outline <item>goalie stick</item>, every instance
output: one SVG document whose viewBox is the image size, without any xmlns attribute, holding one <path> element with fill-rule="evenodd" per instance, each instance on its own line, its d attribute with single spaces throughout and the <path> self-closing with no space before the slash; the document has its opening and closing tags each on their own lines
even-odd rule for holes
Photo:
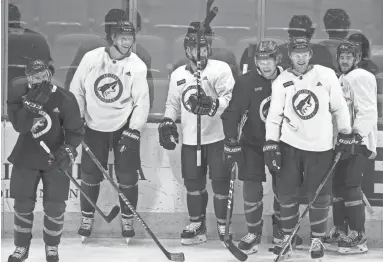
<svg viewBox="0 0 383 262">
<path fill-rule="evenodd" d="M 152 231 L 149 228 L 138 213 L 113 180 L 109 175 L 108 173 L 101 164 L 96 157 L 89 148 L 83 140 L 82 145 L 84 149 L 93 161 L 97 166 L 104 176 L 107 179 L 118 194 L 131 211 L 136 219 L 138 220 L 157 245 L 169 260 L 174 261 L 185 261 L 185 258 L 184 253 L 171 253 L 167 251 L 159 241 Z"/>
<path fill-rule="evenodd" d="M 282 248 L 274 261 L 278 262 L 282 255 L 285 251 L 287 247 L 291 242 L 293 238 L 297 232 L 303 219 L 309 211 L 311 208 L 314 202 L 318 196 L 322 189 L 334 170 L 342 155 L 340 151 L 335 157 L 331 166 L 327 172 L 322 179 L 321 183 L 316 191 L 314 196 L 312 200 L 307 206 L 302 214 L 299 219 L 293 230 L 286 241 L 283 244 Z"/>
<path fill-rule="evenodd" d="M 225 230 L 224 243 L 228 250 L 232 253 L 234 257 L 241 261 L 246 261 L 248 257 L 245 253 L 240 250 L 232 241 L 230 237 L 230 233 L 229 230 L 232 211 L 233 206 L 234 190 L 234 183 L 236 178 L 238 174 L 238 164 L 234 163 L 232 167 L 230 182 L 229 194 L 228 199 L 226 219 Z M 242 117 L 241 121 L 238 127 L 238 136 L 237 140 L 240 141 L 243 126 L 244 126 L 248 117 L 247 116 L 247 110 Z"/>
<path fill-rule="evenodd" d="M 107 223 L 110 223 L 117 216 L 120 211 L 120 207 L 117 205 L 114 206 L 108 215 L 105 215 L 102 211 L 89 197 L 83 190 L 76 180 L 70 175 L 67 171 L 61 170 L 71 181 L 80 191 L 81 193 L 95 209 Z M 40 141 L 40 146 L 48 153 L 50 158 L 54 161 L 54 157 L 47 145 L 46 145 L 44 141 Z"/>
</svg>

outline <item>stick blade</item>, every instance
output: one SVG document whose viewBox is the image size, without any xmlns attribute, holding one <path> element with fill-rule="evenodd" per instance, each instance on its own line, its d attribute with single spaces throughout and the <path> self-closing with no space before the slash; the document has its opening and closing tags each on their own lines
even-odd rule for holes
<svg viewBox="0 0 383 262">
<path fill-rule="evenodd" d="M 185 259 L 184 253 L 180 252 L 182 253 L 169 253 L 166 255 L 169 260 L 174 261 L 178 261 L 182 262 L 186 260 Z"/>
<path fill-rule="evenodd" d="M 227 248 L 233 255 L 237 260 L 242 261 L 246 261 L 248 257 L 245 253 L 244 253 L 235 245 L 234 244 L 231 240 L 227 240 L 229 241 L 224 241 L 225 245 Z"/>
<path fill-rule="evenodd" d="M 114 218 L 118 215 L 120 211 L 120 207 L 117 205 L 115 205 L 107 216 L 106 219 L 108 223 L 109 223 L 114 220 Z"/>
</svg>

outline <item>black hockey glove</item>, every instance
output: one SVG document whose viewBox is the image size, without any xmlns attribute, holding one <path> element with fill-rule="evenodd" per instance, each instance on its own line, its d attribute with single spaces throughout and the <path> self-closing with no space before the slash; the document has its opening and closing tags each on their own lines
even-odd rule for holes
<svg viewBox="0 0 383 262">
<path fill-rule="evenodd" d="M 37 85 L 30 90 L 27 94 L 27 95 L 23 97 L 23 107 L 27 109 L 29 111 L 36 114 L 40 111 L 47 102 L 49 100 L 49 96 L 53 87 L 52 84 L 46 81 L 44 81 L 39 85 Z"/>
<path fill-rule="evenodd" d="M 211 116 L 211 117 L 215 115 L 219 106 L 219 100 L 205 95 L 201 95 L 200 98 L 197 98 L 197 94 L 194 94 L 189 97 L 188 102 L 190 104 L 192 113 L 196 114 L 197 115 L 206 115 Z"/>
<path fill-rule="evenodd" d="M 179 135 L 177 131 L 177 127 L 175 123 L 172 119 L 168 118 L 164 118 L 161 122 L 158 128 L 160 145 L 164 148 L 168 150 L 174 150 L 179 141 Z M 174 139 L 174 141 L 172 141 L 172 136 Z"/>
<path fill-rule="evenodd" d="M 124 155 L 128 160 L 133 166 L 133 168 L 138 170 L 141 168 L 140 153 L 140 133 L 138 130 L 132 129 L 128 129 L 123 131 L 122 135 L 118 143 L 118 150 L 120 154 Z"/>
<path fill-rule="evenodd" d="M 61 170 L 66 171 L 70 168 L 71 165 L 73 165 L 78 154 L 77 153 L 76 148 L 70 145 L 66 144 L 63 144 L 54 154 L 54 164 L 60 168 Z"/>
<path fill-rule="evenodd" d="M 280 171 L 282 163 L 282 159 L 280 147 L 278 142 L 272 141 L 266 141 L 263 147 L 264 157 L 265 163 L 267 166 L 270 172 L 276 172 Z"/>
<path fill-rule="evenodd" d="M 355 146 L 356 142 L 355 138 L 355 134 L 345 134 L 339 133 L 338 136 L 334 151 L 335 151 L 335 154 L 337 154 L 341 152 L 342 154 L 341 160 L 349 159 L 355 152 Z"/>
<path fill-rule="evenodd" d="M 230 166 L 235 162 L 239 165 L 243 162 L 242 148 L 240 144 L 236 139 L 232 138 L 229 139 L 225 139 L 224 142 L 224 159 L 226 164 Z"/>
</svg>

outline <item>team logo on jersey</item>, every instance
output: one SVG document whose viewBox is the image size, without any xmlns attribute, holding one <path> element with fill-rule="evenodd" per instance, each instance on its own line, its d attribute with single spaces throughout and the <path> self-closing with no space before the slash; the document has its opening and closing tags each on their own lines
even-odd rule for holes
<svg viewBox="0 0 383 262">
<path fill-rule="evenodd" d="M 36 138 L 37 138 L 45 134 L 51 129 L 52 125 L 52 121 L 50 116 L 44 111 L 40 110 L 39 113 L 43 117 L 34 118 L 32 127 L 30 131 L 31 131 L 33 137 Z"/>
<path fill-rule="evenodd" d="M 319 102 L 317 97 L 312 91 L 305 89 L 301 90 L 300 90 L 293 96 L 292 103 L 293 103 L 293 107 L 296 113 L 301 119 L 306 120 L 310 119 L 316 115 L 318 111 L 319 107 Z"/>
<path fill-rule="evenodd" d="M 121 97 L 123 90 L 123 86 L 121 81 L 116 75 L 108 73 L 109 74 L 104 74 L 97 78 L 97 79 L 94 84 L 94 91 L 97 97 L 102 101 L 106 103 L 111 103 L 116 101 Z"/>
<path fill-rule="evenodd" d="M 266 98 L 261 102 L 259 111 L 261 120 L 264 122 L 265 122 L 269 111 L 271 100 L 271 96 L 270 96 Z"/>
<path fill-rule="evenodd" d="M 183 92 L 182 97 L 182 101 L 183 105 L 188 112 L 191 112 L 191 106 L 188 101 L 190 96 L 193 95 L 195 95 L 196 96 L 198 92 L 197 87 L 196 85 L 190 85 L 192 86 L 188 86 Z M 205 94 L 204 90 L 201 87 L 201 94 Z"/>
</svg>

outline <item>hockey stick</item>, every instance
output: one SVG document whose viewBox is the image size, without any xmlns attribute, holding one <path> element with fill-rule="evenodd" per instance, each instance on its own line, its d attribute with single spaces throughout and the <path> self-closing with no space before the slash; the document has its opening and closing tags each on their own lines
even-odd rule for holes
<svg viewBox="0 0 383 262">
<path fill-rule="evenodd" d="M 211 10 L 211 8 L 215 0 L 209 0 L 207 1 L 206 12 L 206 16 L 208 16 L 208 15 Z"/>
<path fill-rule="evenodd" d="M 249 52 L 247 52 L 248 54 L 248 58 L 247 56 L 248 60 L 247 63 L 243 64 L 243 72 L 241 73 L 246 74 L 248 72 L 248 68 L 252 58 L 253 59 L 254 59 L 253 55 L 254 51 L 254 44 L 249 44 L 247 51 Z"/>
<path fill-rule="evenodd" d="M 120 207 L 117 205 L 114 206 L 108 215 L 105 215 L 102 211 L 97 205 L 97 204 L 93 202 L 83 190 L 76 180 L 70 175 L 67 171 L 61 170 L 71 181 L 80 191 L 82 194 L 95 209 L 107 223 L 110 223 L 117 216 L 120 211 Z M 44 141 L 40 141 L 40 143 L 39 143 L 44 150 L 48 153 L 50 158 L 54 161 L 54 157 L 47 145 L 46 145 Z"/>
<path fill-rule="evenodd" d="M 340 151 L 335 157 L 331 166 L 327 172 L 322 179 L 322 180 L 311 202 L 309 203 L 300 217 L 292 232 L 284 243 L 281 250 L 278 255 L 274 261 L 278 262 L 280 258 L 285 251 L 287 247 L 291 242 L 293 237 L 294 237 L 298 230 L 303 219 L 309 211 L 322 189 L 334 170 L 342 155 Z"/>
<path fill-rule="evenodd" d="M 366 206 L 367 211 L 371 214 L 374 214 L 374 211 L 369 201 L 363 192 L 362 191 L 362 195 L 363 201 Z"/>
<path fill-rule="evenodd" d="M 125 196 L 116 184 L 109 175 L 108 173 L 101 164 L 96 157 L 89 148 L 83 140 L 82 145 L 84 149 L 88 154 L 107 180 L 109 181 L 112 186 L 117 192 L 118 194 L 131 211 L 135 217 L 141 224 L 157 245 L 169 260 L 174 261 L 184 261 L 185 259 L 184 253 L 171 253 L 166 250 L 146 224 L 141 217 L 137 212 L 133 206 Z"/>
<path fill-rule="evenodd" d="M 234 183 L 236 178 L 238 174 L 238 167 L 237 163 L 234 163 L 232 167 L 229 192 L 228 199 L 226 219 L 225 230 L 224 242 L 227 249 L 232 253 L 234 257 L 241 261 L 246 261 L 248 257 L 244 252 L 243 252 L 235 245 L 234 244 L 230 238 L 230 235 L 229 230 L 232 211 L 233 206 L 234 190 Z M 243 126 L 244 126 L 248 117 L 247 116 L 247 110 L 244 115 L 243 115 L 240 123 L 238 127 L 238 136 L 237 141 L 240 141 Z"/>
</svg>

